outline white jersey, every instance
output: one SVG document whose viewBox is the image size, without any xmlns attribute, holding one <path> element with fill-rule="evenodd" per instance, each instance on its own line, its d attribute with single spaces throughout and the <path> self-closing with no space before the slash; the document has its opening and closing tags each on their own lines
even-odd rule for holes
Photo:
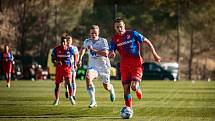
<svg viewBox="0 0 215 121">
<path fill-rule="evenodd" d="M 93 51 L 88 52 L 90 53 L 90 61 L 88 69 L 89 68 L 93 68 L 98 70 L 98 72 L 101 68 L 103 70 L 106 69 L 110 69 L 110 61 L 108 57 L 100 56 L 102 55 L 98 55 Z M 104 50 L 109 50 L 109 48 L 107 40 L 103 38 L 99 38 L 98 40 L 93 40 L 89 38 L 85 40 L 83 44 L 83 48 L 86 48 L 87 50 L 88 46 L 91 46 L 91 44 L 93 48 L 97 50 L 103 51 Z"/>
<path fill-rule="evenodd" d="M 79 54 L 78 49 L 75 45 L 71 45 L 71 47 L 74 51 L 74 55 L 78 55 L 79 58 Z M 72 56 L 71 59 L 72 66 L 74 66 L 74 56 Z M 74 68 L 73 69 L 74 71 Z"/>
</svg>

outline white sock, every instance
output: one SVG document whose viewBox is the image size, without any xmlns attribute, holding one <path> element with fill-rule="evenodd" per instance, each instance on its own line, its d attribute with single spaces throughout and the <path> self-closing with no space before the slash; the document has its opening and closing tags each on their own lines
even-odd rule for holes
<svg viewBox="0 0 215 121">
<path fill-rule="evenodd" d="M 88 95 L 89 93 L 91 103 L 95 102 L 95 88 L 93 84 L 92 86 L 88 86 L 87 89 Z"/>
<path fill-rule="evenodd" d="M 76 83 L 72 83 L 73 96 L 77 95 L 76 94 Z"/>
</svg>

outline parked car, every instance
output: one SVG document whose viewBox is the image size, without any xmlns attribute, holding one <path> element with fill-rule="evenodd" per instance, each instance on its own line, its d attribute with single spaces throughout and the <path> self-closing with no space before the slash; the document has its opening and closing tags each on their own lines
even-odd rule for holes
<svg viewBox="0 0 215 121">
<path fill-rule="evenodd" d="M 154 62 L 144 62 L 143 67 L 144 69 L 142 79 L 145 80 L 174 80 L 174 76 L 173 75 L 170 71 L 166 70 L 160 65 Z"/>
<path fill-rule="evenodd" d="M 179 77 L 179 64 L 176 62 L 162 62 L 161 65 L 164 69 L 170 71 L 174 77 L 174 81 L 181 79 Z"/>
<path fill-rule="evenodd" d="M 144 62 L 143 65 L 144 70 L 143 73 L 142 79 L 145 80 L 174 80 L 174 78 L 173 74 L 169 71 L 164 69 L 161 65 L 154 62 Z M 120 72 L 119 68 L 121 67 L 117 67 L 117 72 L 118 72 L 120 73 L 116 73 L 119 74 L 116 76 L 120 78 L 117 79 L 121 79 L 121 75 Z"/>
</svg>

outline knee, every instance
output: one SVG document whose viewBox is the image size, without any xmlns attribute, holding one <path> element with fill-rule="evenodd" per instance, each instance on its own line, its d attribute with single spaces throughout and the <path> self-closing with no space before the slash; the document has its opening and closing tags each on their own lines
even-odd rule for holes
<svg viewBox="0 0 215 121">
<path fill-rule="evenodd" d="M 137 89 L 136 85 L 132 85 L 131 88 L 133 91 L 136 91 Z"/>
<path fill-rule="evenodd" d="M 107 90 L 111 90 L 112 86 L 111 84 L 107 84 L 103 83 L 103 87 Z"/>
</svg>

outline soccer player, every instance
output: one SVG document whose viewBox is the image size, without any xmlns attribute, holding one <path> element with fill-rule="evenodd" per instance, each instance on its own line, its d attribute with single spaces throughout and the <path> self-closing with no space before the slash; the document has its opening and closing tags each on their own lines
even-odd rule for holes
<svg viewBox="0 0 215 121">
<path fill-rule="evenodd" d="M 76 60 L 77 60 L 75 63 L 74 58 L 74 57 L 71 58 L 72 66 L 73 66 L 72 71 L 71 75 L 72 73 L 72 80 L 71 85 L 73 94 L 72 92 L 72 95 L 74 100 L 76 100 L 76 68 L 75 70 L 74 66 L 77 62 L 79 59 L 79 55 L 78 48 L 74 45 L 72 45 L 72 36 L 67 35 L 66 37 L 67 41 L 68 47 L 71 47 L 74 51 L 74 56 L 76 56 Z M 67 99 L 68 97 L 68 85 L 69 84 L 65 83 L 65 88 L 66 90 L 65 95 Z"/>
<path fill-rule="evenodd" d="M 148 45 L 154 57 L 155 61 L 160 62 L 160 58 L 154 48 L 151 42 L 145 37 L 136 31 L 130 30 L 126 30 L 124 21 L 120 18 L 118 18 L 114 20 L 114 28 L 116 32 L 117 33 L 113 36 L 111 41 L 109 57 L 115 57 L 115 52 L 113 51 L 117 50 L 119 52 L 120 58 L 120 67 L 122 84 L 124 91 L 124 95 L 125 105 L 132 108 L 132 98 L 130 92 L 130 88 L 137 93 L 136 94 L 136 95 L 139 100 L 142 98 L 142 93 L 140 87 L 140 83 L 142 79 L 142 73 L 143 69 L 142 68 L 143 60 L 140 54 L 140 46 L 144 44 L 144 43 Z"/>
<path fill-rule="evenodd" d="M 90 103 L 89 108 L 92 108 L 97 106 L 95 96 L 95 87 L 93 83 L 93 80 L 99 76 L 100 76 L 103 82 L 103 86 L 110 94 L 110 98 L 112 102 L 115 100 L 115 94 L 113 86 L 110 82 L 110 61 L 108 57 L 108 53 L 109 48 L 107 40 L 103 38 L 99 37 L 99 26 L 95 25 L 92 25 L 90 29 L 90 38 L 85 39 L 85 40 L 82 47 L 80 51 L 80 56 L 79 63 L 78 61 L 79 67 L 82 63 L 82 58 L 87 49 L 90 53 L 90 61 L 86 74 L 86 83 L 87 91 L 90 97 Z"/>
<path fill-rule="evenodd" d="M 61 83 L 63 82 L 63 78 L 65 79 L 65 83 L 67 83 L 68 87 L 69 96 L 69 100 L 70 100 L 72 105 L 76 104 L 75 103 L 75 100 L 74 100 L 72 95 L 71 80 L 72 79 L 71 74 L 72 67 L 71 62 L 71 57 L 74 56 L 74 60 L 76 61 L 76 57 L 74 55 L 74 50 L 70 47 L 67 46 L 67 40 L 65 36 L 61 37 L 61 45 L 58 46 L 53 49 L 52 54 L 52 61 L 56 67 L 56 71 L 55 88 L 55 100 L 53 104 L 56 105 L 58 105 L 59 101 L 60 89 Z M 76 64 L 74 64 L 74 68 L 77 68 Z"/>
<path fill-rule="evenodd" d="M 4 46 L 4 50 L 2 54 L 2 58 L 1 56 L 3 71 L 4 71 L 7 85 L 8 88 L 10 88 L 11 83 L 11 79 L 12 65 L 13 67 L 12 63 L 14 58 L 12 53 L 13 52 L 9 51 L 9 47 L 7 44 Z"/>
</svg>

